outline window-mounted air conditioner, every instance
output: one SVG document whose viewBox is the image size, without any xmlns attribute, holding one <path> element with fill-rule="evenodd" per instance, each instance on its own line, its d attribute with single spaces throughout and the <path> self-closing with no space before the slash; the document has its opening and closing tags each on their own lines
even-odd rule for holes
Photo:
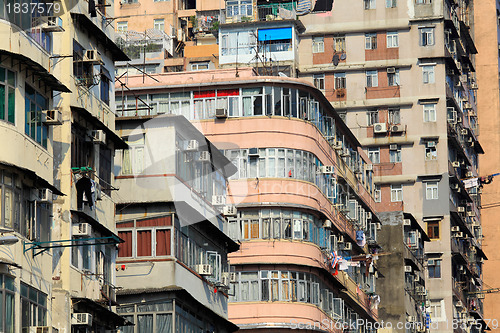
<svg viewBox="0 0 500 333">
<path fill-rule="evenodd" d="M 452 165 L 454 168 L 459 168 L 460 166 L 460 162 L 458 161 L 454 161 L 453 160 Z"/>
<path fill-rule="evenodd" d="M 44 188 L 46 189 L 42 189 L 38 190 L 37 200 L 38 202 L 42 202 L 51 203 L 52 201 L 52 192 L 50 189 Z"/>
<path fill-rule="evenodd" d="M 229 206 L 224 206 L 223 213 L 226 216 L 236 216 L 237 214 L 237 208 L 233 205 L 227 205 Z"/>
<path fill-rule="evenodd" d="M 210 162 L 210 153 L 207 151 L 201 151 L 198 159 L 199 162 Z"/>
<path fill-rule="evenodd" d="M 407 272 L 411 273 L 412 271 L 412 267 L 410 266 L 404 266 L 404 271 Z"/>
<path fill-rule="evenodd" d="M 186 151 L 198 151 L 199 147 L 199 142 L 196 140 L 189 140 L 186 149 Z"/>
<path fill-rule="evenodd" d="M 90 237 L 91 235 L 91 225 L 88 223 L 79 223 L 73 226 L 73 236 L 76 237 Z"/>
<path fill-rule="evenodd" d="M 207 264 L 198 264 L 200 265 L 195 265 L 195 271 L 200 275 L 205 276 L 209 276 L 213 274 L 213 268 L 211 265 Z"/>
<path fill-rule="evenodd" d="M 216 118 L 227 118 L 228 115 L 227 108 L 216 108 L 216 110 L 215 114 Z"/>
<path fill-rule="evenodd" d="M 390 74 L 394 74 L 396 71 L 395 67 L 388 67 L 387 69 L 387 73 Z"/>
<path fill-rule="evenodd" d="M 411 220 L 409 219 L 404 219 L 403 221 L 403 225 L 406 226 L 411 226 Z"/>
<path fill-rule="evenodd" d="M 46 110 L 42 111 L 44 115 L 43 117 L 44 121 L 45 124 L 50 125 L 61 125 L 62 123 L 62 112 L 59 110 Z"/>
<path fill-rule="evenodd" d="M 100 54 L 97 50 L 93 49 L 88 49 L 90 50 L 85 50 L 85 53 L 83 59 L 84 62 L 97 63 L 102 63 L 102 60 Z"/>
<path fill-rule="evenodd" d="M 389 150 L 393 150 L 393 151 L 398 149 L 398 145 L 396 144 L 390 144 L 389 149 Z"/>
<path fill-rule="evenodd" d="M 334 166 L 332 165 L 324 165 L 326 166 L 321 166 L 320 168 L 320 172 L 323 174 L 333 174 L 335 170 L 334 171 Z"/>
<path fill-rule="evenodd" d="M 225 199 L 226 199 L 224 195 L 213 195 L 212 198 L 212 205 L 217 206 L 221 206 L 225 205 Z"/>
<path fill-rule="evenodd" d="M 349 242 L 345 243 L 344 242 L 343 249 L 344 250 L 352 250 L 352 244 Z"/>
<path fill-rule="evenodd" d="M 92 315 L 89 313 L 72 313 L 71 316 L 71 324 L 74 325 L 81 325 L 92 326 Z"/>
<path fill-rule="evenodd" d="M 460 227 L 458 226 L 452 226 L 451 229 L 452 232 L 459 232 L 460 231 Z"/>
<path fill-rule="evenodd" d="M 332 223 L 330 219 L 329 221 L 328 219 L 323 222 L 323 227 L 326 228 L 330 228 L 332 227 Z"/>
<path fill-rule="evenodd" d="M 373 171 L 373 164 L 366 164 L 365 166 L 365 170 L 368 171 Z"/>
</svg>

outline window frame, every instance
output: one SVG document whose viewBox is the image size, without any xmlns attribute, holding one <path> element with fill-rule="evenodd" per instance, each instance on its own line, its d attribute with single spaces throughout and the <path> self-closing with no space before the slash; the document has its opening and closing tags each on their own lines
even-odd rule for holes
<svg viewBox="0 0 500 333">
<path fill-rule="evenodd" d="M 160 31 L 164 32 L 165 30 L 165 20 L 164 18 L 161 18 L 157 19 L 153 19 L 153 25 L 154 29 L 160 30 Z M 157 28 L 157 24 L 159 26 L 163 26 L 163 29 L 161 29 Z"/>
<path fill-rule="evenodd" d="M 439 182 L 437 181 L 427 181 L 429 182 L 425 182 L 426 200 L 438 200 L 439 198 Z"/>
<path fill-rule="evenodd" d="M 388 31 L 386 34 L 387 48 L 398 48 L 399 46 L 399 39 L 398 32 L 396 31 Z"/>
<path fill-rule="evenodd" d="M 118 22 L 117 23 L 117 27 L 116 25 L 117 32 L 127 32 L 128 30 L 128 21 L 120 21 Z"/>
<path fill-rule="evenodd" d="M 313 83 L 316 88 L 323 91 L 324 89 L 325 91 L 325 75 L 324 73 L 322 74 L 314 74 L 313 77 Z"/>
<path fill-rule="evenodd" d="M 423 105 L 423 121 L 426 122 L 436 122 L 437 120 L 437 111 L 436 109 L 437 103 L 426 103 L 421 105 Z"/>
<path fill-rule="evenodd" d="M 402 162 L 401 151 L 401 145 L 397 145 L 397 149 L 395 150 L 389 150 L 390 159 L 390 163 L 400 163 Z"/>
<path fill-rule="evenodd" d="M 391 189 L 390 187 L 391 193 L 391 202 L 402 202 L 403 200 L 403 188 L 402 184 L 391 184 Z"/>
<path fill-rule="evenodd" d="M 364 0 L 364 8 L 365 10 L 376 9 L 376 0 Z"/>
<path fill-rule="evenodd" d="M 422 46 L 431 46 L 435 45 L 435 31 L 434 27 L 419 27 L 419 45 Z"/>
<path fill-rule="evenodd" d="M 426 65 L 421 65 L 422 69 L 422 76 L 423 84 L 431 84 L 435 83 L 435 65 L 430 65 L 424 64 Z"/>
<path fill-rule="evenodd" d="M 367 153 L 368 157 L 372 163 L 373 164 L 380 164 L 380 147 L 369 147 Z"/>
<path fill-rule="evenodd" d="M 428 265 L 428 277 L 431 278 L 441 278 L 442 276 L 442 268 L 441 270 L 442 264 L 442 259 L 437 259 L 429 258 L 434 260 L 434 265 Z M 432 270 L 431 268 L 432 266 Z"/>
<path fill-rule="evenodd" d="M 365 33 L 365 50 L 373 50 L 377 49 L 377 33 Z"/>
<path fill-rule="evenodd" d="M 312 37 L 312 53 L 324 53 L 324 37 L 322 36 L 315 36 L 317 37 Z"/>
<path fill-rule="evenodd" d="M 334 73 L 334 88 L 335 90 L 340 89 L 346 89 L 346 73 L 344 72 L 337 72 L 339 73 Z"/>
<path fill-rule="evenodd" d="M 440 239 L 440 221 L 436 220 L 428 220 L 430 221 L 425 221 L 427 229 L 427 234 L 428 236 L 431 240 L 436 239 Z"/>
<path fill-rule="evenodd" d="M 366 78 L 366 86 L 367 88 L 378 87 L 378 70 L 368 70 L 365 72 Z"/>
</svg>

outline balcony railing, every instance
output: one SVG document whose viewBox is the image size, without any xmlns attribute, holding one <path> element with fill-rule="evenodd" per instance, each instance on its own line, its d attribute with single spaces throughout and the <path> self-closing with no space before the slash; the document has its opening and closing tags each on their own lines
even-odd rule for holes
<svg viewBox="0 0 500 333">
<path fill-rule="evenodd" d="M 223 24 L 234 23 L 248 22 L 265 21 L 270 21 L 290 19 L 294 21 L 297 17 L 296 12 L 296 2 L 290 2 L 288 3 L 266 4 L 257 6 L 257 11 L 252 12 L 252 15 L 233 15 L 226 12 L 222 14 L 225 14 L 221 17 L 221 21 Z"/>
</svg>

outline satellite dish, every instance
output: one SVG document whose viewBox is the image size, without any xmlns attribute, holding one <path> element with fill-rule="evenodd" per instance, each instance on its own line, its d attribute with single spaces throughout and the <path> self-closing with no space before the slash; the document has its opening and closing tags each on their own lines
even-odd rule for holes
<svg viewBox="0 0 500 333">
<path fill-rule="evenodd" d="M 339 63 L 340 59 L 338 54 L 334 54 L 333 57 L 332 62 L 334 66 L 337 66 Z"/>
</svg>

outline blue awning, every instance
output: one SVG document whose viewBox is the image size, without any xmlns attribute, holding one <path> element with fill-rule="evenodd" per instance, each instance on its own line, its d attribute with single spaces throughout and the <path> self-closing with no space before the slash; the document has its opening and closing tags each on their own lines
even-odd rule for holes
<svg viewBox="0 0 500 333">
<path fill-rule="evenodd" d="M 259 29 L 258 32 L 258 41 L 284 40 L 290 40 L 292 37 L 292 28 L 290 27 L 289 28 L 285 28 L 263 29 Z"/>
</svg>

